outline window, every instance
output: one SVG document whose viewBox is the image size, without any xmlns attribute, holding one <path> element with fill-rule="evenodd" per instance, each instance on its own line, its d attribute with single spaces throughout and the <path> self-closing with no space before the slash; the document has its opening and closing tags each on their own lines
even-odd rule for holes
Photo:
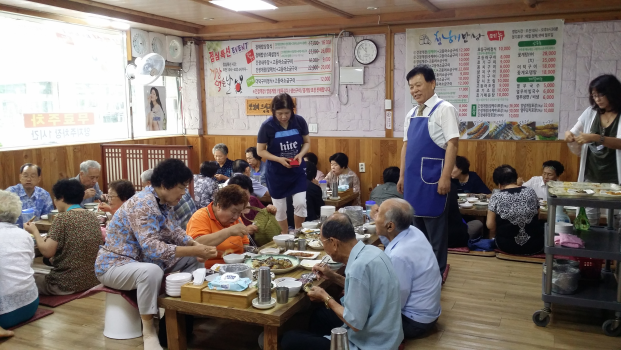
<svg viewBox="0 0 621 350">
<path fill-rule="evenodd" d="M 105 30 L 12 14 L 0 13 L 0 38 L 3 44 L 3 51 L 0 57 L 0 143 L 0 150 L 51 145 L 70 144 L 129 138 L 129 123 L 127 109 L 127 82 L 124 74 L 126 59 L 125 35 L 122 31 Z"/>
</svg>

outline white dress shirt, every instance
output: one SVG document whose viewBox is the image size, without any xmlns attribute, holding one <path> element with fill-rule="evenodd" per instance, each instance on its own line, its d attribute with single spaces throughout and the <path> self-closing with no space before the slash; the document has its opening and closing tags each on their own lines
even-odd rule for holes
<svg viewBox="0 0 621 350">
<path fill-rule="evenodd" d="M 547 200 L 547 187 L 543 180 L 542 176 L 535 176 L 523 184 L 524 187 L 529 187 L 533 189 L 536 193 L 538 198 L 540 198 L 544 200 Z"/>
<path fill-rule="evenodd" d="M 433 322 L 440 316 L 441 310 L 440 298 L 441 294 L 442 279 L 437 261 L 431 245 L 423 233 L 413 225 L 406 230 L 402 231 L 390 242 L 383 236 L 379 236 L 385 247 L 385 253 L 390 258 L 400 286 L 401 310 L 403 315 L 414 321 L 427 324 Z"/>
<path fill-rule="evenodd" d="M 437 107 L 432 116 L 430 118 L 429 114 L 433 108 L 438 102 L 440 100 L 436 93 L 424 103 L 426 107 L 423 111 L 423 115 L 418 117 L 428 117 L 428 124 L 430 137 L 441 148 L 446 149 L 447 142 L 451 139 L 460 137 L 459 130 L 459 122 L 456 109 L 452 104 L 447 101 L 445 101 Z M 412 108 L 406 115 L 404 125 L 404 141 L 408 141 L 408 130 L 411 118 L 416 118 L 417 116 L 413 114 L 417 108 Z"/>
</svg>

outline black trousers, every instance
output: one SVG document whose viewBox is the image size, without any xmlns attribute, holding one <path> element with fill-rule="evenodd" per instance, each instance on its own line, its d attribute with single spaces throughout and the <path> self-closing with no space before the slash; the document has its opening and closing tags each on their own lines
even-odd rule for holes
<svg viewBox="0 0 621 350">
<path fill-rule="evenodd" d="M 415 339 L 420 338 L 425 336 L 435 327 L 437 320 L 427 324 L 417 322 L 403 315 L 402 316 L 402 321 L 404 336 L 407 339 Z"/>
<path fill-rule="evenodd" d="M 431 245 L 436 256 L 441 274 L 443 275 L 447 265 L 448 247 L 448 210 L 446 207 L 444 211 L 438 218 L 430 218 L 414 217 L 413 224 L 416 227 L 424 233 Z"/>
<path fill-rule="evenodd" d="M 323 336 L 330 335 L 332 329 L 343 326 L 343 322 L 331 309 L 319 308 L 312 314 L 308 331 L 290 331 L 284 334 L 281 343 L 282 350 L 330 350 L 330 340 Z"/>
</svg>

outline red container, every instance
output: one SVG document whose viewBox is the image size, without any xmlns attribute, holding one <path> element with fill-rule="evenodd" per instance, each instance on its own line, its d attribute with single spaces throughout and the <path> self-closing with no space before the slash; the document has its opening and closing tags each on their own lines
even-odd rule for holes
<svg viewBox="0 0 621 350">
<path fill-rule="evenodd" d="M 596 259 L 580 257 L 576 257 L 580 264 L 579 268 L 583 279 L 593 281 L 601 279 L 601 273 L 602 267 L 605 261 L 601 259 Z"/>
<path fill-rule="evenodd" d="M 290 159 L 290 163 L 289 163 L 291 167 L 298 167 L 300 165 L 297 159 Z"/>
</svg>

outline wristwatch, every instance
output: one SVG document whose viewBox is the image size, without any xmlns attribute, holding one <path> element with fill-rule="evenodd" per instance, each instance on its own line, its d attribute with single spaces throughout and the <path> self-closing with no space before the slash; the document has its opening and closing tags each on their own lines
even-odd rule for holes
<svg viewBox="0 0 621 350">
<path fill-rule="evenodd" d="M 334 298 L 330 297 L 332 296 L 328 296 L 324 301 L 325 305 L 327 309 L 330 309 L 329 305 L 329 301 Z"/>
</svg>

